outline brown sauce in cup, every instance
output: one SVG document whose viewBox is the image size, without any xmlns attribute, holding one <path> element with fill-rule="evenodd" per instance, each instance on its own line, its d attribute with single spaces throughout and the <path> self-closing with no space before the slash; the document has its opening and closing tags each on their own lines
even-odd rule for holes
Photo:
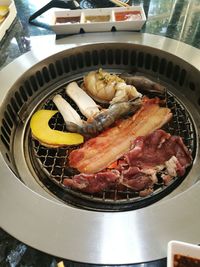
<svg viewBox="0 0 200 267">
<path fill-rule="evenodd" d="M 181 255 L 179 254 L 175 254 L 174 257 L 174 263 L 173 267 L 200 267 L 200 259 L 195 258 Z"/>
<path fill-rule="evenodd" d="M 69 23 L 71 24 L 76 23 L 80 23 L 80 16 L 75 16 L 77 17 L 57 17 L 56 20 L 56 24 Z"/>
</svg>

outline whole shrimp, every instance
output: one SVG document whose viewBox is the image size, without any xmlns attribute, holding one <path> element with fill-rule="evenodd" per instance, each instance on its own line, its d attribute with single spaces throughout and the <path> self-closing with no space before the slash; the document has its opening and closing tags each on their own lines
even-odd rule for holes
<svg viewBox="0 0 200 267">
<path fill-rule="evenodd" d="M 132 85 L 136 87 L 139 92 L 146 93 L 150 93 L 155 94 L 160 96 L 165 95 L 166 91 L 166 87 L 157 82 L 153 81 L 137 72 L 135 73 L 123 73 L 118 76 L 125 81 L 128 85 Z"/>
<path fill-rule="evenodd" d="M 76 124 L 72 122 L 66 122 L 65 120 L 67 130 L 71 132 L 76 132 L 88 137 L 94 136 L 106 129 L 110 126 L 118 119 L 123 116 L 136 112 L 141 106 L 142 102 L 141 98 L 137 98 L 135 99 L 130 101 L 111 104 L 108 109 L 102 111 L 98 114 L 90 121 L 85 122 L 82 126 Z"/>
</svg>

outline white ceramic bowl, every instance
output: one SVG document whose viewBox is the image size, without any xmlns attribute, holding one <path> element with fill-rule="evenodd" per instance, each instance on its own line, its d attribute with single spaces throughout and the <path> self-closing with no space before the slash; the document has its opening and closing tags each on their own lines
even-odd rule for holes
<svg viewBox="0 0 200 267">
<path fill-rule="evenodd" d="M 174 255 L 178 254 L 184 256 L 194 258 L 200 261 L 200 246 L 192 244 L 179 241 L 170 241 L 168 244 L 167 262 L 167 267 L 174 267 Z M 200 266 L 199 264 L 198 266 Z"/>
</svg>

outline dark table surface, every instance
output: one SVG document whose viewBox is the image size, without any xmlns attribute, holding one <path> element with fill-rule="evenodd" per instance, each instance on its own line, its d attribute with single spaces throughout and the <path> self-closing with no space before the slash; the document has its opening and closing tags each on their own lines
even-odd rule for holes
<svg viewBox="0 0 200 267">
<path fill-rule="evenodd" d="M 147 21 L 141 31 L 144 32 L 164 36 L 181 41 L 197 48 L 200 48 L 200 0 L 133 0 L 128 3 L 138 5 L 142 4 L 144 8 L 147 17 Z M 34 25 L 28 23 L 29 16 L 49 2 L 45 0 L 36 1 L 34 0 L 15 0 L 15 4 L 17 9 L 17 17 L 3 39 L 0 43 L 0 69 L 8 64 L 21 55 L 33 49 L 44 46 L 48 43 L 54 43 L 56 38 L 55 34 L 48 26 L 50 13 L 49 10 L 35 20 Z M 62 260 L 46 254 L 25 245 L 0 229 L 0 266 L 21 267 L 47 267 L 55 267 Z M 79 0 L 81 8 L 105 7 L 114 6 L 108 0 Z M 166 259 L 158 261 L 144 264 L 130 265 L 136 267 L 162 267 L 166 266 Z M 82 266 L 84 265 L 65 261 L 63 261 L 65 266 Z"/>
</svg>

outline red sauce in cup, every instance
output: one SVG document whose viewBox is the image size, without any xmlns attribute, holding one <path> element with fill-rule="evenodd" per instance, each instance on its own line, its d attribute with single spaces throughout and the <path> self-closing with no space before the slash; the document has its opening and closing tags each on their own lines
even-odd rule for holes
<svg viewBox="0 0 200 267">
<path fill-rule="evenodd" d="M 141 19 L 141 15 L 140 11 L 123 11 L 119 12 L 116 12 L 115 15 L 115 20 L 118 21 L 126 21 L 139 20 Z"/>
</svg>

